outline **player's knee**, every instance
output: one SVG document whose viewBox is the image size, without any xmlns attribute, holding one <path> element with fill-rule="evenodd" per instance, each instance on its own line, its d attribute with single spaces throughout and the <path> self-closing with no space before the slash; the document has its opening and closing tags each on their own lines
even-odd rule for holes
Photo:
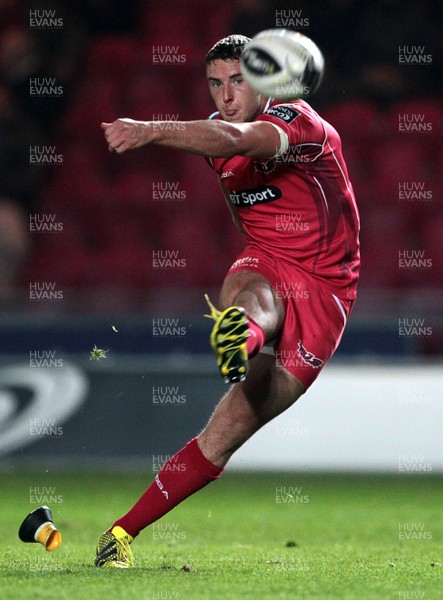
<svg viewBox="0 0 443 600">
<path fill-rule="evenodd" d="M 284 321 L 284 308 L 268 280 L 259 274 L 248 271 L 239 271 L 227 277 L 224 283 L 220 299 L 223 308 L 233 305 L 239 305 L 244 307 L 249 315 L 253 318 L 273 318 L 277 317 L 277 321 Z"/>
</svg>

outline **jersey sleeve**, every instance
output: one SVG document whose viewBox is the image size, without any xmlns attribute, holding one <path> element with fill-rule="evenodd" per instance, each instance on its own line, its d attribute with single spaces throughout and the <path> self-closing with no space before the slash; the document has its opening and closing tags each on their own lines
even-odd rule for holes
<svg viewBox="0 0 443 600">
<path fill-rule="evenodd" d="M 257 118 L 257 121 L 266 121 L 278 126 L 287 134 L 290 145 L 309 144 L 323 144 L 325 136 L 325 131 L 322 123 L 318 115 L 313 111 L 306 111 L 302 105 L 292 104 L 277 104 L 273 105 Z"/>
<path fill-rule="evenodd" d="M 215 170 L 215 166 L 212 158 L 211 158 L 207 156 L 203 156 L 203 158 L 210 167 L 214 170 Z"/>
</svg>

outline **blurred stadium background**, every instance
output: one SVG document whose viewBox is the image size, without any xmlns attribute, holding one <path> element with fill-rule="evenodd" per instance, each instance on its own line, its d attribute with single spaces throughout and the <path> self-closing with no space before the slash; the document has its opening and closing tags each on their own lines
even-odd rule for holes
<svg viewBox="0 0 443 600">
<path fill-rule="evenodd" d="M 117 467 L 127 463 L 155 468 L 201 428 L 223 388 L 209 352 L 204 291 L 216 298 L 223 276 L 242 245 L 226 209 L 213 173 L 201 158 L 155 147 L 119 156 L 109 155 L 99 123 L 126 116 L 146 120 L 185 120 L 205 118 L 213 111 L 204 76 L 204 55 L 217 39 L 234 32 L 252 35 L 265 28 L 284 26 L 302 31 L 314 39 L 324 51 L 327 67 L 323 86 L 311 104 L 339 130 L 361 213 L 362 272 L 358 301 L 339 351 L 307 398 L 240 453 L 233 464 L 239 467 L 388 469 L 425 471 L 442 469 L 437 427 L 441 420 L 441 360 L 443 352 L 443 176 L 441 80 L 442 14 L 438 2 L 329 0 L 270 3 L 262 0 L 163 2 L 84 0 L 73 3 L 51 0 L 32 2 L 1 0 L 0 9 L 0 457 L 4 468 L 49 464 Z M 97 364 L 88 359 L 94 344 L 110 352 Z M 291 448 L 291 461 L 282 462 L 281 446 Z"/>
</svg>

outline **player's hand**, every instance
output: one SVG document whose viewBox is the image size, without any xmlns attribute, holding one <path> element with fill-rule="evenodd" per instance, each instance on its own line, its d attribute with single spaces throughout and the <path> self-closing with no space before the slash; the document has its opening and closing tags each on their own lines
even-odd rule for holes
<svg viewBox="0 0 443 600">
<path fill-rule="evenodd" d="M 109 151 L 120 154 L 130 149 L 138 148 L 152 141 L 149 122 L 136 121 L 128 118 L 121 118 L 111 123 L 102 122 L 101 127 L 104 131 L 105 138 L 108 144 Z"/>
</svg>

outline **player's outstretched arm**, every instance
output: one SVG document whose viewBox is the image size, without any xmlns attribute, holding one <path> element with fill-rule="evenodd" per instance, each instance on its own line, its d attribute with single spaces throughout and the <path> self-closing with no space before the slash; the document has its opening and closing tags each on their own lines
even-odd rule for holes
<svg viewBox="0 0 443 600">
<path fill-rule="evenodd" d="M 235 155 L 265 157 L 272 157 L 278 152 L 281 146 L 280 134 L 275 126 L 267 122 L 235 123 L 228 123 L 224 121 L 201 120 L 197 121 L 135 121 L 131 119 L 123 118 L 110 123 L 101 123 L 110 151 L 120 153 L 150 144 L 156 144 L 183 150 L 192 153 L 212 157 L 230 157 Z"/>
</svg>

